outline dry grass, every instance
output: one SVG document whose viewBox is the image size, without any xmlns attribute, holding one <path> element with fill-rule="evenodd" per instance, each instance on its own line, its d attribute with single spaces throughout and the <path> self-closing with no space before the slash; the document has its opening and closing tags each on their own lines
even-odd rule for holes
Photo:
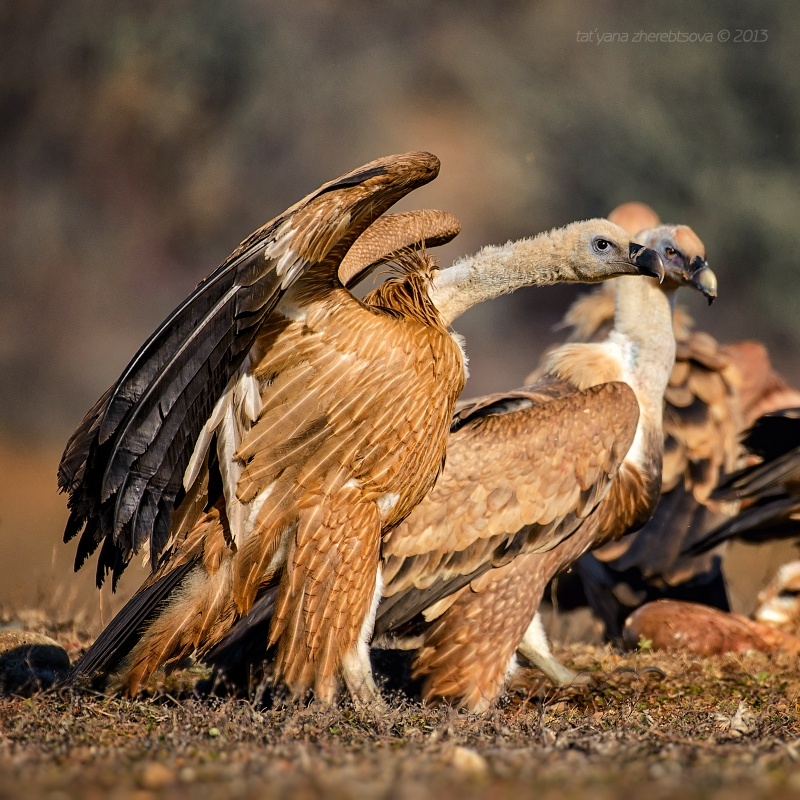
<svg viewBox="0 0 800 800">
<path fill-rule="evenodd" d="M 542 683 L 533 672 L 525 675 L 510 698 L 486 716 L 475 717 L 444 708 L 426 708 L 404 694 L 388 697 L 387 707 L 358 711 L 347 705 L 334 709 L 288 704 L 263 709 L 246 700 L 199 697 L 192 693 L 198 670 L 181 671 L 163 680 L 150 697 L 135 701 L 64 691 L 44 692 L 29 698 L 0 698 L 0 797 L 95 798 L 259 798 L 272 797 L 503 798 L 526 794 L 540 798 L 591 797 L 780 797 L 800 790 L 800 678 L 794 658 L 753 655 L 696 660 L 690 657 L 641 652 L 622 656 L 600 647 L 573 645 L 558 652 L 570 665 L 596 673 L 599 684 L 593 689 L 556 691 Z M 24 622 L 65 642 L 73 656 L 91 640 L 86 630 L 65 621 L 50 627 L 43 616 L 30 612 Z"/>
</svg>

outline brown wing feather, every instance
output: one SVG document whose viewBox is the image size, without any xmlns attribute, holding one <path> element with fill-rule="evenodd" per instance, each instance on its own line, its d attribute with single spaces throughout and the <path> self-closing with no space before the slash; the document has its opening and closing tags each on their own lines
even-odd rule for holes
<svg viewBox="0 0 800 800">
<path fill-rule="evenodd" d="M 337 310 L 341 322 L 335 329 L 312 319 L 281 333 L 281 347 L 267 349 L 259 367 L 259 376 L 267 379 L 263 385 L 261 415 L 242 442 L 237 455 L 243 466 L 238 495 L 243 502 L 258 502 L 262 494 L 268 498 L 256 515 L 252 532 L 233 558 L 233 590 L 238 614 L 246 614 L 260 591 L 280 579 L 281 588 L 271 637 L 280 641 L 276 672 L 300 693 L 312 678 L 319 696 L 331 699 L 339 678 L 333 667 L 356 642 L 374 584 L 379 546 L 371 550 L 371 574 L 366 577 L 363 566 L 323 574 L 330 587 L 316 585 L 328 547 L 365 558 L 358 542 L 379 538 L 381 526 L 391 526 L 406 515 L 432 485 L 444 448 L 455 396 L 463 384 L 463 364 L 456 344 L 443 329 L 432 337 L 430 326 L 389 316 L 378 339 L 369 334 L 370 314 Z M 320 593 L 335 620 L 318 629 L 320 608 L 310 602 L 311 593 Z M 431 406 L 429 398 L 444 386 L 450 387 L 442 402 Z M 282 363 L 291 354 L 293 367 Z M 356 516 L 348 521 L 347 508 Z M 364 594 L 354 595 L 356 585 Z M 402 391 L 404 402 L 395 401 Z M 281 578 L 284 562 L 288 572 Z"/>
<path fill-rule="evenodd" d="M 537 560 L 542 562 L 542 554 L 521 555 L 502 568 L 494 569 L 450 598 L 447 610 L 432 622 L 425 632 L 424 643 L 415 656 L 412 675 L 424 679 L 422 693 L 426 701 L 446 699 L 475 713 L 483 711 L 500 693 L 504 685 L 509 664 L 536 610 L 542 590 L 536 579 Z"/>
<path fill-rule="evenodd" d="M 427 209 L 385 215 L 379 218 L 358 238 L 343 260 L 339 269 L 339 279 L 344 286 L 351 287 L 363 279 L 379 265 L 399 255 L 401 251 L 411 248 L 432 247 L 444 244 L 454 238 L 460 231 L 461 226 L 457 218 L 448 212 Z"/>
<path fill-rule="evenodd" d="M 710 336 L 694 333 L 679 343 L 676 361 L 665 396 L 665 446 L 670 452 L 670 470 L 665 466 L 662 491 L 668 491 L 681 480 L 699 502 L 706 504 L 711 492 L 722 474 L 729 472 L 735 467 L 738 453 L 737 436 L 742 424 L 736 392 L 738 372 L 726 357 L 723 350 Z M 686 391 L 692 400 L 688 403 L 679 405 L 673 402 L 674 391 Z M 689 473 L 690 465 L 707 465 L 702 469 Z M 693 478 L 699 474 L 705 478 L 702 482 Z"/>
<path fill-rule="evenodd" d="M 638 418 L 638 403 L 627 384 L 609 383 L 580 392 L 574 390 L 546 401 L 531 391 L 529 407 L 505 413 L 480 416 L 451 435 L 445 468 L 433 490 L 402 524 L 384 536 L 385 595 L 393 595 L 412 586 L 420 588 L 461 575 L 469 575 L 487 561 L 498 547 L 524 531 L 524 550 L 547 550 L 571 532 L 603 495 L 632 442 Z"/>
<path fill-rule="evenodd" d="M 280 589 L 271 631 L 271 643 L 278 642 L 276 669 L 293 691 L 300 692 L 312 684 L 317 697 L 332 701 L 338 689 L 338 667 L 346 653 L 359 638 L 361 626 L 368 614 L 375 586 L 376 566 L 379 562 L 381 519 L 376 503 L 365 501 L 360 491 L 354 488 L 341 490 L 331 501 L 324 498 L 307 498 L 308 504 L 301 513 L 296 535 L 289 550 L 287 576 Z"/>
<path fill-rule="evenodd" d="M 182 478 L 205 424 L 226 387 L 245 362 L 260 327 L 286 293 L 297 298 L 320 295 L 337 287 L 337 268 L 350 245 L 370 223 L 404 194 L 436 177 L 439 159 L 424 153 L 411 153 L 377 160 L 322 186 L 253 234 L 173 312 L 140 349 L 117 382 L 91 410 L 69 442 L 59 469 L 59 487 L 69 493 L 70 516 L 64 536 L 68 540 L 83 530 L 75 563 L 78 567 L 103 542 L 98 568 L 98 585 L 110 570 L 116 581 L 134 553 L 147 543 L 154 568 L 168 540 L 172 513 L 182 487 Z"/>
<path fill-rule="evenodd" d="M 414 677 L 423 677 L 423 695 L 426 700 L 445 699 L 475 712 L 483 711 L 500 693 L 505 683 L 513 656 L 539 606 L 547 582 L 556 574 L 570 565 L 601 539 L 613 538 L 638 525 L 649 515 L 658 495 L 657 477 L 648 478 L 629 464 L 623 464 L 609 492 L 575 534 L 545 552 L 523 554 L 504 566 L 489 571 L 466 586 L 439 609 L 429 609 L 425 616 L 432 623 L 425 629 L 423 646 L 418 651 L 413 666 Z"/>
</svg>

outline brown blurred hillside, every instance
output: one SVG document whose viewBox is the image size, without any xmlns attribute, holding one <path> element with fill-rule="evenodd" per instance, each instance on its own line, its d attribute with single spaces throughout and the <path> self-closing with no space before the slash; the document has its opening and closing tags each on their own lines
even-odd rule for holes
<svg viewBox="0 0 800 800">
<path fill-rule="evenodd" d="M 465 232 L 440 253 L 444 262 L 484 244 L 523 236 L 579 218 L 602 215 L 621 200 L 647 200 L 668 220 L 688 222 L 702 235 L 721 285 L 720 301 L 709 311 L 690 298 L 697 321 L 722 339 L 754 337 L 766 340 L 779 367 L 800 383 L 798 303 L 800 231 L 800 19 L 792 2 L 678 2 L 657 9 L 607 0 L 484 3 L 416 0 L 375 4 L 357 0 L 120 2 L 30 0 L 0 4 L 0 432 L 5 480 L 0 487 L 0 564 L 0 600 L 35 597 L 35 588 L 67 573 L 71 549 L 59 544 L 65 504 L 55 493 L 55 471 L 60 449 L 81 417 L 165 314 L 249 232 L 327 179 L 382 154 L 426 148 L 442 158 L 442 176 L 404 204 L 446 207 L 461 218 Z M 557 289 L 525 292 L 473 311 L 458 323 L 471 355 L 471 394 L 515 385 L 531 366 L 574 293 Z M 713 33 L 712 43 L 578 42 L 578 33 Z M 766 43 L 733 42 L 739 29 L 766 31 Z"/>
</svg>

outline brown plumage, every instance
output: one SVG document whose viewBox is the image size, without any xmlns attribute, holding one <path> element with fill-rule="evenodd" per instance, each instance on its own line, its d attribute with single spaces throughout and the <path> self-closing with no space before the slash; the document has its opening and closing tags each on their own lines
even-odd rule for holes
<svg viewBox="0 0 800 800">
<path fill-rule="evenodd" d="M 633 439 L 638 411 L 632 391 L 623 383 L 607 383 L 581 391 L 568 381 L 555 378 L 508 394 L 487 397 L 459 411 L 448 445 L 448 463 L 433 490 L 408 522 L 387 534 L 383 545 L 385 592 L 387 598 L 412 587 L 423 590 L 482 568 L 490 558 L 497 562 L 516 555 L 520 547 L 546 550 L 571 533 L 602 497 Z M 530 463 L 538 458 L 549 467 L 531 474 Z M 524 528 L 527 539 L 523 545 L 513 537 Z M 390 603 L 386 600 L 380 614 L 385 618 Z"/>
<path fill-rule="evenodd" d="M 250 237 L 151 337 L 114 387 L 98 402 L 68 445 L 60 470 L 60 486 L 71 493 L 68 538 L 83 526 L 78 563 L 103 541 L 98 575 L 111 568 L 117 577 L 135 550 L 148 545 L 154 573 L 89 650 L 77 675 L 120 668 L 118 681 L 131 695 L 156 668 L 213 648 L 266 597 L 273 607 L 265 643 L 274 646 L 275 674 L 298 696 L 311 689 L 323 700 L 333 700 L 342 679 L 354 697 L 365 699 L 375 694 L 366 647 L 381 586 L 379 554 L 382 534 L 398 524 L 431 487 L 441 466 L 454 404 L 465 378 L 463 354 L 446 326 L 472 304 L 523 285 L 568 280 L 597 280 L 619 274 L 651 274 L 659 259 L 604 220 L 577 226 L 563 240 L 572 248 L 557 265 L 533 256 L 559 240 L 557 235 L 508 245 L 492 259 L 462 261 L 458 271 L 437 272 L 424 252 L 405 253 L 397 262 L 397 274 L 360 302 L 336 277 L 346 252 L 361 233 L 396 199 L 436 176 L 439 161 L 427 153 L 383 158 L 323 186 Z M 591 249 L 598 237 L 623 237 L 601 254 Z"/>
<path fill-rule="evenodd" d="M 649 282 L 618 282 L 616 330 L 605 344 L 565 346 L 553 353 L 543 375 L 534 385 L 467 404 L 457 415 L 450 438 L 446 466 L 434 489 L 401 525 L 384 537 L 384 597 L 376 618 L 376 642 L 382 646 L 418 646 L 413 673 L 422 678 L 425 699 L 443 698 L 478 712 L 498 696 L 514 663 L 517 647 L 541 663 L 537 609 L 547 580 L 590 548 L 646 521 L 658 496 L 661 465 L 661 399 L 673 359 L 670 304 L 663 290 Z M 670 277 L 676 284 L 694 276 L 676 269 Z M 565 670 L 551 664 L 550 672 L 563 677 Z"/>
<path fill-rule="evenodd" d="M 379 160 L 324 186 L 248 239 L 214 276 L 237 272 L 239 279 L 223 298 L 194 296 L 187 307 L 199 314 L 212 303 L 234 302 L 245 333 L 235 333 L 228 350 L 241 364 L 228 365 L 220 379 L 198 386 L 202 405 L 189 405 L 173 436 L 181 455 L 169 469 L 182 487 L 161 498 L 176 507 L 167 538 L 126 524 L 124 488 L 138 481 L 153 443 L 137 444 L 148 432 L 138 431 L 133 446 L 121 437 L 133 427 L 142 398 L 124 399 L 112 453 L 96 464 L 116 398 L 124 393 L 125 376 L 71 440 L 61 469 L 61 484 L 71 492 L 70 533 L 85 522 L 82 550 L 105 540 L 99 570 L 122 563 L 148 538 L 154 572 L 132 604 L 155 592 L 177 572 L 180 577 L 170 592 L 130 622 L 124 610 L 84 661 L 83 670 L 116 664 L 133 643 L 119 680 L 131 694 L 157 666 L 210 647 L 249 609 L 260 590 L 277 585 L 277 610 L 269 638 L 277 647 L 277 671 L 297 695 L 312 687 L 322 699 L 332 699 L 342 676 L 357 694 L 368 677 L 358 673 L 376 585 L 381 529 L 400 521 L 432 485 L 441 463 L 452 407 L 464 381 L 464 357 L 427 297 L 432 265 L 428 258 L 409 256 L 402 278 L 387 283 L 371 303 L 358 301 L 337 281 L 337 270 L 350 243 L 394 200 L 437 175 L 438 161 L 426 153 Z M 145 451 L 110 487 L 108 475 L 129 450 Z M 176 349 L 192 353 L 203 318 L 191 325 Z M 161 359 L 148 351 L 165 337 L 156 333 L 137 359 Z M 157 376 L 140 397 L 162 390 Z M 102 508 L 112 503 L 115 517 L 107 521 Z M 150 482 L 159 490 L 163 484 L 157 472 Z M 132 514 L 137 523 L 146 494 Z M 83 461 L 74 468 L 76 443 Z M 87 494 L 96 506 L 84 511 Z M 210 366 L 214 379 L 221 366 Z M 91 469 L 99 479 L 85 479 Z"/>
<path fill-rule="evenodd" d="M 576 532 L 548 550 L 524 553 L 499 568 L 489 570 L 443 602 L 425 610 L 424 617 L 433 620 L 426 630 L 414 663 L 414 676 L 424 677 L 423 694 L 427 700 L 445 698 L 475 712 L 483 711 L 501 692 L 507 679 L 516 667 L 516 651 L 539 666 L 560 683 L 573 682 L 575 675 L 566 670 L 555 674 L 542 663 L 542 641 L 535 618 L 546 585 L 550 578 L 580 557 L 593 542 L 617 535 L 642 523 L 657 492 L 657 480 L 624 462 L 616 473 L 608 491 Z"/>
<path fill-rule="evenodd" d="M 705 552 L 731 539 L 755 542 L 800 538 L 800 407 L 777 410 L 764 414 L 756 420 L 743 439 L 743 444 L 753 463 L 730 476 L 717 487 L 714 494 L 716 499 L 741 502 L 740 512 L 693 542 L 687 550 L 692 555 Z"/>
<path fill-rule="evenodd" d="M 724 352 L 738 373 L 737 392 L 742 420 L 746 428 L 750 428 L 758 418 L 768 413 L 796 407 L 800 407 L 800 391 L 789 385 L 783 377 L 774 370 L 765 346 L 758 342 L 748 340 L 724 345 Z"/>
<path fill-rule="evenodd" d="M 665 394 L 664 428 L 665 440 L 661 498 L 652 520 L 643 528 L 584 556 L 576 566 L 589 604 L 605 624 L 608 637 L 621 642 L 624 618 L 637 606 L 660 597 L 689 598 L 727 609 L 728 605 L 719 550 L 690 556 L 682 552 L 724 517 L 736 511 L 733 504 L 714 500 L 710 495 L 722 477 L 741 464 L 738 436 L 759 410 L 792 400 L 791 390 L 772 369 L 763 345 L 747 342 L 723 346 L 705 332 L 694 330 L 694 323 L 683 308 L 675 308 L 673 323 L 677 345 L 675 362 Z M 659 223 L 654 211 L 639 203 L 629 203 L 615 209 L 609 217 L 656 248 L 664 259 L 705 257 L 705 246 L 687 226 L 661 226 L 646 234 L 637 225 Z M 613 304 L 610 292 L 598 291 L 578 300 L 565 317 L 565 324 L 572 329 L 572 340 L 591 341 L 604 336 L 612 320 Z"/>
<path fill-rule="evenodd" d="M 430 209 L 423 209 L 393 214 L 386 214 L 376 220 L 356 241 L 344 257 L 339 269 L 339 279 L 344 286 L 351 288 L 368 275 L 373 269 L 400 256 L 405 250 L 439 246 L 448 242 L 460 232 L 461 226 L 457 218 L 448 212 Z"/>
</svg>

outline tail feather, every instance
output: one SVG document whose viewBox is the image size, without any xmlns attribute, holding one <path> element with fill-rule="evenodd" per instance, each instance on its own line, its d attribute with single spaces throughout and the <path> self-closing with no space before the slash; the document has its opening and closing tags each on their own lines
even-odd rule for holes
<svg viewBox="0 0 800 800">
<path fill-rule="evenodd" d="M 173 593 L 181 584 L 196 562 L 189 560 L 152 583 L 139 590 L 103 631 L 80 662 L 72 671 L 68 679 L 69 683 L 100 672 L 107 673 L 114 670 L 136 644 L 144 628 L 157 614 Z"/>
<path fill-rule="evenodd" d="M 223 638 L 235 622 L 236 612 L 231 595 L 231 566 L 227 561 L 215 574 L 209 575 L 200 565 L 194 569 L 163 611 L 150 624 L 124 664 L 115 683 L 130 695 L 135 695 L 142 683 L 162 665 L 173 665 L 200 648 L 204 649 L 212 647 Z"/>
</svg>

